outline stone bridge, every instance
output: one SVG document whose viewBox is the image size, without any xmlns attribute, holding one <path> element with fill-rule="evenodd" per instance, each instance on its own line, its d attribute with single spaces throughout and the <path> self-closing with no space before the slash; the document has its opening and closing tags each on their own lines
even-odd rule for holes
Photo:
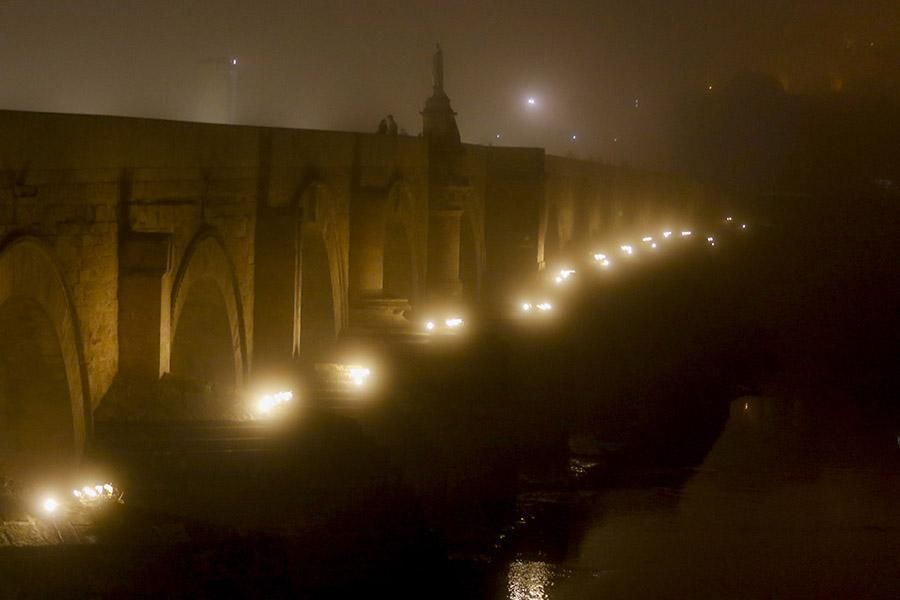
<svg viewBox="0 0 900 600">
<path fill-rule="evenodd" d="M 293 368 L 353 329 L 395 327 L 403 310 L 435 302 L 475 303 L 503 297 L 503 290 L 553 261 L 587 249 L 588 243 L 652 224 L 696 221 L 712 206 L 701 189 L 667 177 L 547 155 L 542 149 L 480 146 L 461 143 L 452 109 L 439 80 L 423 111 L 423 134 L 417 137 L 176 122 L 131 118 L 0 111 L 0 474 L 77 461 L 91 435 L 95 413 L 106 403 L 123 398 L 137 406 L 156 401 L 157 383 L 169 377 L 211 382 L 223 389 L 240 390 L 257 378 Z"/>
</svg>

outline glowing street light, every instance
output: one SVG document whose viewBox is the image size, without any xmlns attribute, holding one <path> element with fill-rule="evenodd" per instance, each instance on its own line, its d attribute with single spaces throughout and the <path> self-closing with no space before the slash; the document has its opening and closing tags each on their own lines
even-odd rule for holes
<svg viewBox="0 0 900 600">
<path fill-rule="evenodd" d="M 355 387 L 359 388 L 363 386 L 370 377 L 372 373 L 370 369 L 364 366 L 350 365 L 346 368 L 351 381 Z"/>
<path fill-rule="evenodd" d="M 564 268 L 559 271 L 557 276 L 555 276 L 554 281 L 557 285 L 559 285 L 570 279 L 572 275 L 576 273 L 575 269 Z"/>
<path fill-rule="evenodd" d="M 527 102 L 528 105 L 531 106 L 535 106 L 536 104 L 536 99 L 533 97 L 528 97 Z"/>
<path fill-rule="evenodd" d="M 692 231 L 681 231 L 681 237 L 689 237 L 692 235 Z"/>
<path fill-rule="evenodd" d="M 49 514 L 53 514 L 59 509 L 60 505 L 59 501 L 52 497 L 47 497 L 41 502 L 41 507 L 45 513 Z"/>
<path fill-rule="evenodd" d="M 672 235 L 672 231 L 664 231 L 662 235 L 666 239 L 670 238 Z"/>
<path fill-rule="evenodd" d="M 538 310 L 542 312 L 547 312 L 551 311 L 553 307 L 551 303 L 547 302 L 542 302 L 537 305 Z"/>
<path fill-rule="evenodd" d="M 642 238 L 642 242 L 648 243 L 653 241 L 653 240 L 652 236 L 646 236 Z"/>
<path fill-rule="evenodd" d="M 742 230 L 746 230 L 748 226 L 745 224 L 741 224 L 741 228 Z"/>
<path fill-rule="evenodd" d="M 278 407 L 284 405 L 293 400 L 293 391 L 282 391 L 276 393 L 263 395 L 258 402 L 256 406 L 257 412 L 265 416 L 269 416 Z"/>
<path fill-rule="evenodd" d="M 464 323 L 464 319 L 457 317 L 453 317 L 445 320 L 445 324 L 448 328 L 455 329 L 461 327 Z"/>
<path fill-rule="evenodd" d="M 531 311 L 533 307 L 531 303 L 525 302 L 521 304 L 521 308 L 523 312 L 529 312 Z"/>
<path fill-rule="evenodd" d="M 629 255 L 629 256 L 633 255 L 634 251 L 633 247 L 630 245 L 622 245 L 620 247 L 624 254 Z"/>
<path fill-rule="evenodd" d="M 430 332 L 434 330 L 436 326 L 434 322 L 429 320 L 428 322 L 427 320 L 424 326 L 426 330 Z"/>
<path fill-rule="evenodd" d="M 593 256 L 594 261 L 601 262 L 607 258 L 606 254 L 602 253 L 597 253 L 593 254 Z"/>
</svg>

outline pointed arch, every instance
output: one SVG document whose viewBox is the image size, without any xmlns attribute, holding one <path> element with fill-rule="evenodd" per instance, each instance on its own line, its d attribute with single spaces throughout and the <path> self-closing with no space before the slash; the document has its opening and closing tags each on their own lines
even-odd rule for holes
<svg viewBox="0 0 900 600">
<path fill-rule="evenodd" d="M 19 414 L 28 415 L 33 407 L 21 403 L 55 403 L 55 398 L 39 397 L 46 376 L 60 384 L 55 389 L 67 392 L 67 402 L 41 406 L 37 413 L 48 416 L 47 423 L 21 423 L 26 430 L 18 432 L 28 439 L 24 446 L 41 451 L 41 440 L 32 437 L 44 435 L 66 440 L 63 446 L 48 446 L 44 449 L 57 456 L 47 457 L 59 463 L 79 460 L 92 426 L 92 401 L 78 320 L 72 299 L 50 248 L 37 237 L 23 236 L 10 239 L 0 245 L 0 338 L 0 343 L 6 348 L 17 348 L 22 355 L 32 353 L 41 365 L 30 364 L 27 370 L 19 369 L 13 364 L 4 362 L 0 371 L 9 401 L 19 403 Z"/>
<path fill-rule="evenodd" d="M 210 347 L 215 351 L 215 331 L 202 331 L 203 322 L 194 319 L 207 309 L 215 315 L 224 315 L 230 359 L 233 369 L 233 383 L 236 388 L 242 387 L 247 373 L 248 365 L 245 319 L 240 288 L 234 265 L 219 234 L 213 228 L 204 228 L 197 233 L 186 248 L 173 282 L 170 308 L 171 312 L 169 345 L 171 349 L 169 371 L 173 370 L 172 357 L 181 354 L 181 346 L 176 352 L 176 341 L 186 344 L 183 348 L 186 352 L 192 349 Z M 221 331 L 222 320 L 213 321 L 213 328 Z M 188 320 L 184 320 L 185 309 L 189 309 Z M 175 365 L 177 371 L 181 365 Z"/>
</svg>

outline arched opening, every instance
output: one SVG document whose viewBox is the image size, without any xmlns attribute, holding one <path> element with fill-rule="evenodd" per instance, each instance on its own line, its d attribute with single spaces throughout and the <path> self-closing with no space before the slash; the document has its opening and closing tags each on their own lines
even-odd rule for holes
<svg viewBox="0 0 900 600">
<path fill-rule="evenodd" d="M 300 351 L 303 358 L 315 359 L 328 351 L 335 342 L 335 324 L 334 298 L 328 253 L 322 235 L 317 232 L 308 232 L 303 235 L 301 265 L 300 314 Z"/>
<path fill-rule="evenodd" d="M 0 416 L 0 474 L 15 479 L 30 479 L 36 477 L 50 477 L 54 469 L 64 469 L 74 460 L 76 443 L 70 391 L 62 348 L 52 321 L 40 304 L 30 299 L 13 296 L 0 306 Z"/>
<path fill-rule="evenodd" d="M 463 215 L 460 225 L 459 275 L 464 300 L 477 300 L 479 293 L 479 280 L 477 247 L 475 241 L 474 226 L 471 220 L 467 215 Z"/>
<path fill-rule="evenodd" d="M 219 236 L 212 229 L 203 229 L 188 245 L 173 284 L 170 315 L 171 331 L 168 360 L 169 372 L 177 376 L 215 384 L 225 391 L 242 386 L 246 372 L 246 342 L 241 294 L 234 267 Z"/>
<path fill-rule="evenodd" d="M 413 302 L 415 293 L 413 271 L 413 259 L 410 244 L 405 226 L 399 220 L 391 219 L 386 226 L 383 259 L 383 292 L 385 297 L 403 299 Z"/>
<path fill-rule="evenodd" d="M 544 260 L 545 266 L 554 264 L 559 258 L 561 253 L 559 233 L 559 225 L 557 211 L 555 205 L 552 203 L 548 209 L 547 226 L 544 239 Z"/>
<path fill-rule="evenodd" d="M 195 281 L 187 291 L 172 343 L 170 370 L 175 377 L 213 385 L 215 389 L 223 391 L 232 390 L 237 384 L 230 323 L 224 297 L 218 284 L 210 278 L 202 278 Z"/>
</svg>

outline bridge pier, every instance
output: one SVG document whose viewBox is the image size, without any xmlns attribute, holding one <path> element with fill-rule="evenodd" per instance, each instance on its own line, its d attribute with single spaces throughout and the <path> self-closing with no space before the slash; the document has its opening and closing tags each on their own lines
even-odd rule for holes
<svg viewBox="0 0 900 600">
<path fill-rule="evenodd" d="M 118 323 L 120 376 L 136 383 L 156 382 L 169 369 L 170 345 L 170 283 L 166 276 L 171 270 L 171 239 L 168 233 L 129 233 L 120 241 L 119 264 L 119 316 Z"/>
</svg>

